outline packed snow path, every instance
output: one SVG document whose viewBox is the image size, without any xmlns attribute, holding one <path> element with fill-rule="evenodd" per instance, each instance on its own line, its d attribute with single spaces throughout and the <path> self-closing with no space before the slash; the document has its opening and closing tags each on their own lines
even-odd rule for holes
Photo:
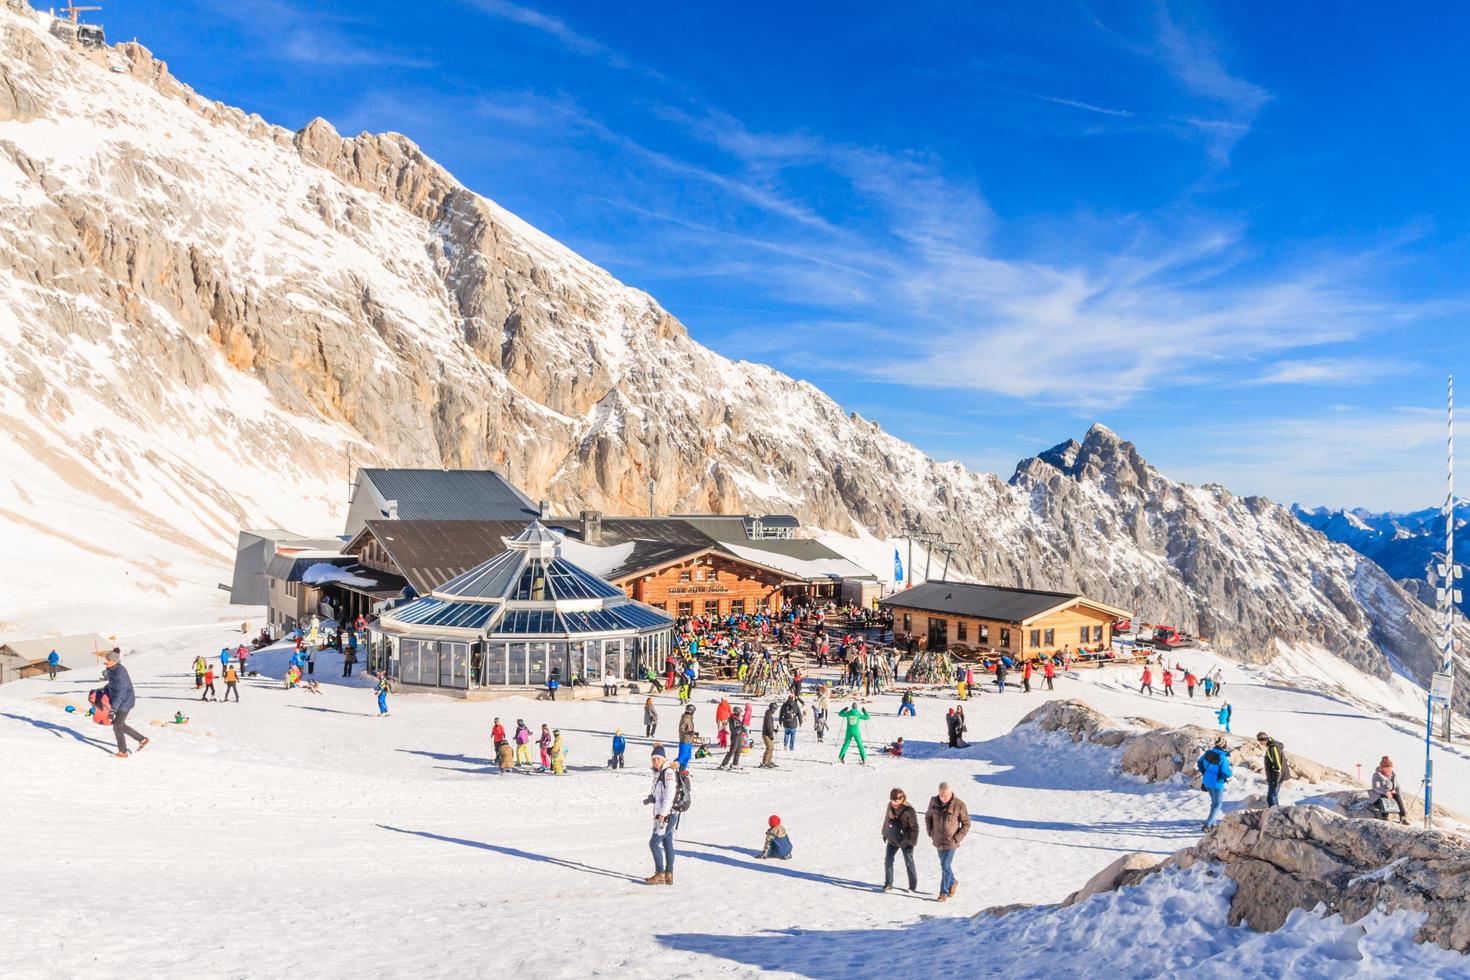
<svg viewBox="0 0 1470 980">
<path fill-rule="evenodd" d="M 673 888 L 642 885 L 649 873 L 648 742 L 642 736 L 642 696 L 556 704 L 523 699 L 468 703 L 432 696 L 396 694 L 380 719 L 367 681 L 343 682 L 335 656 L 319 657 L 320 696 L 262 677 L 242 681 L 242 703 L 200 703 L 188 665 L 239 641 L 240 634 L 214 625 L 123 638 L 140 701 L 130 721 L 154 741 L 129 760 L 112 759 L 111 732 L 63 709 L 98 684 L 97 665 L 0 687 L 0 782 L 10 827 L 23 834 L 7 848 L 0 974 L 7 977 L 107 976 L 447 976 L 497 973 L 532 977 L 742 975 L 773 969 L 816 977 L 880 974 L 893 939 L 904 942 L 905 971 L 960 969 L 1019 976 L 1040 970 L 1043 936 L 1076 969 L 1115 939 L 1121 949 L 1175 918 L 1223 918 L 1222 884 L 1166 882 L 1135 898 L 1103 897 L 1107 914 L 1083 942 L 1051 912 L 973 923 L 967 916 L 989 905 L 1058 901 L 1119 855 L 1137 850 L 1165 855 L 1197 839 L 1205 796 L 1177 782 L 1148 786 L 1118 774 L 1110 751 L 1011 729 L 1046 697 L 1078 697 L 1110 715 L 1211 726 L 1217 701 L 1138 696 L 1132 668 L 1059 677 L 1055 694 L 981 693 L 968 703 L 970 749 L 942 747 L 944 700 L 920 697 L 917 718 L 896 718 L 896 696 L 869 703 L 869 766 L 836 765 L 840 724 L 818 745 L 809 723 L 775 770 L 713 771 L 719 756 L 694 763 L 695 805 L 681 823 Z M 1378 717 L 1348 700 L 1285 686 L 1275 676 L 1226 664 L 1226 698 L 1234 704 L 1237 734 L 1267 728 L 1293 751 L 1346 770 L 1394 754 L 1406 788 L 1417 782 L 1423 754 L 1410 726 Z M 937 905 L 938 862 L 926 840 L 917 849 L 921 894 L 882 893 L 881 813 L 890 787 L 902 786 L 920 811 L 943 779 L 968 803 L 975 826 L 957 856 L 958 898 Z M 490 758 L 493 717 L 560 728 L 570 750 L 568 775 L 498 774 Z M 1207 961 L 1238 976 L 1270 972 L 1278 947 L 1219 926 L 1213 947 L 1137 959 L 1133 976 L 1171 971 Z M 1423 971 L 1466 962 L 1404 945 L 1402 921 L 1373 938 L 1389 962 Z M 1470 762 L 1457 750 L 1439 752 L 1439 801 L 1470 812 Z M 755 860 L 768 814 L 783 817 L 797 849 L 790 863 Z M 1315 920 L 1304 925 L 1295 950 L 1362 934 Z M 679 710 L 675 697 L 658 696 L 659 731 L 671 744 Z M 629 736 L 626 771 L 606 770 L 614 728 Z M 696 695 L 700 733 L 714 735 L 714 688 Z M 274 678 L 284 672 L 284 651 L 256 654 L 250 666 Z M 902 734 L 912 757 L 892 760 L 875 749 Z M 1178 658 L 1198 672 L 1215 665 L 1209 656 L 1184 652 Z M 1235 801 L 1259 789 L 1249 777 L 1228 794 Z M 161 724 L 179 709 L 192 719 L 186 727 Z M 1025 941 L 978 947 L 990 935 Z M 1283 803 L 1309 790 L 1288 782 Z"/>
</svg>

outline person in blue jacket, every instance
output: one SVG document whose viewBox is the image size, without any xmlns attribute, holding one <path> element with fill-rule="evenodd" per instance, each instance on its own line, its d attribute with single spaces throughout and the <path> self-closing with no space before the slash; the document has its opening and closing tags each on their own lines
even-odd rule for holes
<svg viewBox="0 0 1470 980">
<path fill-rule="evenodd" d="M 547 680 L 547 688 L 549 692 L 550 700 L 556 701 L 556 693 L 560 685 L 559 677 L 555 668 Z"/>
<path fill-rule="evenodd" d="M 60 660 L 58 652 L 54 649 L 49 652 L 47 660 L 49 679 L 53 681 L 56 679 L 57 672 Z"/>
<path fill-rule="evenodd" d="M 762 859 L 771 858 L 788 860 L 792 857 L 793 845 L 778 815 L 771 815 L 768 819 L 768 830 L 765 836 L 763 848 L 758 857 Z"/>
<path fill-rule="evenodd" d="M 230 659 L 230 651 L 228 647 L 222 649 L 220 654 L 221 674 L 228 667 Z"/>
<path fill-rule="evenodd" d="M 609 768 L 618 769 L 624 767 L 624 754 L 626 747 L 626 739 L 622 734 L 621 729 L 617 729 L 612 740 L 612 756 L 609 763 Z"/>
<path fill-rule="evenodd" d="M 1231 729 L 1230 727 L 1233 710 L 1231 704 L 1227 702 L 1222 707 L 1217 713 L 1217 719 L 1226 733 L 1230 733 Z"/>
<path fill-rule="evenodd" d="M 1225 739 L 1221 737 L 1216 740 L 1214 747 L 1203 753 L 1196 764 L 1202 777 L 1202 787 L 1208 792 L 1211 802 L 1211 808 L 1202 829 L 1207 830 L 1220 823 L 1224 791 L 1226 784 L 1233 774 L 1230 759 L 1230 753 Z"/>
<path fill-rule="evenodd" d="M 102 692 L 106 695 L 111 713 L 112 725 L 118 749 L 115 755 L 118 759 L 130 757 L 125 738 L 130 737 L 138 743 L 136 748 L 140 752 L 150 740 L 127 725 L 127 716 L 136 704 L 136 696 L 129 674 L 120 661 L 120 651 L 116 648 L 103 655 L 105 665 L 103 673 L 106 685 Z"/>
</svg>

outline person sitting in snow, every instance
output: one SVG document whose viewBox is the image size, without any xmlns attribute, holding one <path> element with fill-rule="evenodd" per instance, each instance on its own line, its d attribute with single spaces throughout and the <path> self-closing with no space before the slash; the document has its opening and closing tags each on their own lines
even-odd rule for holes
<svg viewBox="0 0 1470 980">
<path fill-rule="evenodd" d="M 768 819 L 768 830 L 765 835 L 763 848 L 758 856 L 759 859 L 775 858 L 788 861 L 792 856 L 793 848 L 792 843 L 778 815 L 771 815 Z"/>
<path fill-rule="evenodd" d="M 884 752 L 889 755 L 899 757 L 903 756 L 904 740 L 901 735 L 892 743 L 885 747 Z"/>
</svg>

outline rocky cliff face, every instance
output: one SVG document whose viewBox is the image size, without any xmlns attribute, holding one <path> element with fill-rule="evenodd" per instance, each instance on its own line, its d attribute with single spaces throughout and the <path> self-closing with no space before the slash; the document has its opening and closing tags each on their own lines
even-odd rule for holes
<svg viewBox="0 0 1470 980">
<path fill-rule="evenodd" d="M 650 479 L 661 511 L 783 510 L 841 534 L 897 535 L 913 521 L 957 544 L 955 571 L 996 583 L 1075 588 L 1212 637 L 1230 654 L 1265 660 L 1280 642 L 1319 644 L 1380 677 L 1397 668 L 1423 681 L 1434 661 L 1428 614 L 1369 562 L 1311 532 L 1273 502 L 1171 483 L 1104 427 L 1021 464 L 1010 481 L 932 460 L 812 388 L 761 365 L 728 360 L 699 345 L 652 297 L 626 285 L 463 186 L 400 134 L 342 138 L 320 119 L 294 133 L 195 94 L 134 43 L 85 56 L 44 33 L 47 19 L 12 1 L 0 14 L 0 404 L 5 459 L 18 495 L 0 517 L 25 547 L 0 561 L 7 578 L 32 556 L 55 552 L 119 588 L 165 593 L 182 581 L 217 576 L 240 525 L 278 524 L 313 532 L 334 528 L 345 497 L 346 462 L 502 468 L 531 494 L 566 508 L 642 513 Z M 23 593 L 0 616 L 19 619 Z"/>
</svg>

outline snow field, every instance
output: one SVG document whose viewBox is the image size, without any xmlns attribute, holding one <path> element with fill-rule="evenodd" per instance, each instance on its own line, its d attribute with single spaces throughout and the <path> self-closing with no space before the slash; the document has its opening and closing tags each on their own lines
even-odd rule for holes
<svg viewBox="0 0 1470 980">
<path fill-rule="evenodd" d="M 1115 771 L 1116 752 L 1012 727 L 1047 695 L 979 694 L 968 703 L 971 748 L 955 753 L 939 744 L 949 699 L 919 698 L 917 719 L 896 718 L 897 697 L 874 699 L 865 739 L 872 748 L 904 734 L 912 757 L 836 765 L 840 728 L 819 747 L 808 723 L 775 771 L 714 772 L 719 756 L 694 762 L 695 805 L 681 824 L 673 888 L 648 887 L 649 778 L 639 696 L 555 704 L 523 698 L 471 703 L 427 695 L 393 695 L 388 718 L 378 718 L 369 681 L 343 682 L 335 655 L 320 654 L 315 675 L 325 692 L 287 691 L 266 677 L 243 680 L 241 705 L 198 702 L 188 662 L 241 638 L 218 624 L 122 636 L 140 701 L 130 720 L 155 741 L 128 761 L 110 758 L 110 732 L 63 710 L 96 684 L 96 666 L 0 687 L 0 784 L 12 824 L 35 841 L 6 852 L 7 879 L 26 883 L 23 895 L 0 912 L 0 929 L 23 940 L 0 945 L 0 976 L 431 977 L 510 971 L 519 976 L 745 976 L 768 970 L 809 977 L 886 975 L 898 939 L 905 972 L 1040 977 L 1106 960 L 1124 974 L 1373 976 L 1383 963 L 1421 975 L 1452 976 L 1464 959 L 1405 944 L 1414 927 L 1400 915 L 1363 929 L 1305 915 L 1272 937 L 1224 926 L 1228 882 L 1172 877 L 1063 911 L 1030 911 L 995 921 L 968 917 L 988 905 L 1058 901 L 1119 855 L 1136 850 L 1165 855 L 1195 840 L 1206 798 L 1180 782 L 1146 785 Z M 1349 704 L 1226 665 L 1227 690 L 1241 731 L 1266 726 L 1294 751 L 1350 771 L 1353 755 L 1399 752 L 1405 786 L 1416 778 L 1406 732 Z M 917 849 L 921 895 L 882 894 L 879 824 L 889 788 L 901 785 L 920 809 L 943 779 L 968 803 L 975 824 L 956 861 L 960 894 L 943 906 L 932 901 L 938 862 L 926 840 Z M 1208 724 L 1206 702 L 1138 696 L 1132 669 L 1081 673 L 1059 679 L 1054 697 L 1079 697 L 1110 715 Z M 494 717 L 559 727 L 570 749 L 567 776 L 495 772 L 488 735 Z M 1442 803 L 1468 810 L 1470 761 L 1449 751 L 1438 757 Z M 755 860 L 767 815 L 783 817 L 797 849 L 790 863 Z M 629 737 L 626 771 L 605 769 L 616 727 Z M 287 653 L 280 649 L 253 656 L 250 668 L 278 677 Z M 659 732 L 672 736 L 679 711 L 675 698 L 658 696 Z M 697 694 L 699 731 L 713 735 L 714 689 Z M 1233 801 L 1261 790 L 1250 776 L 1229 791 Z M 178 709 L 192 717 L 188 726 L 157 725 Z M 1309 791 L 1288 782 L 1286 802 Z"/>
</svg>

